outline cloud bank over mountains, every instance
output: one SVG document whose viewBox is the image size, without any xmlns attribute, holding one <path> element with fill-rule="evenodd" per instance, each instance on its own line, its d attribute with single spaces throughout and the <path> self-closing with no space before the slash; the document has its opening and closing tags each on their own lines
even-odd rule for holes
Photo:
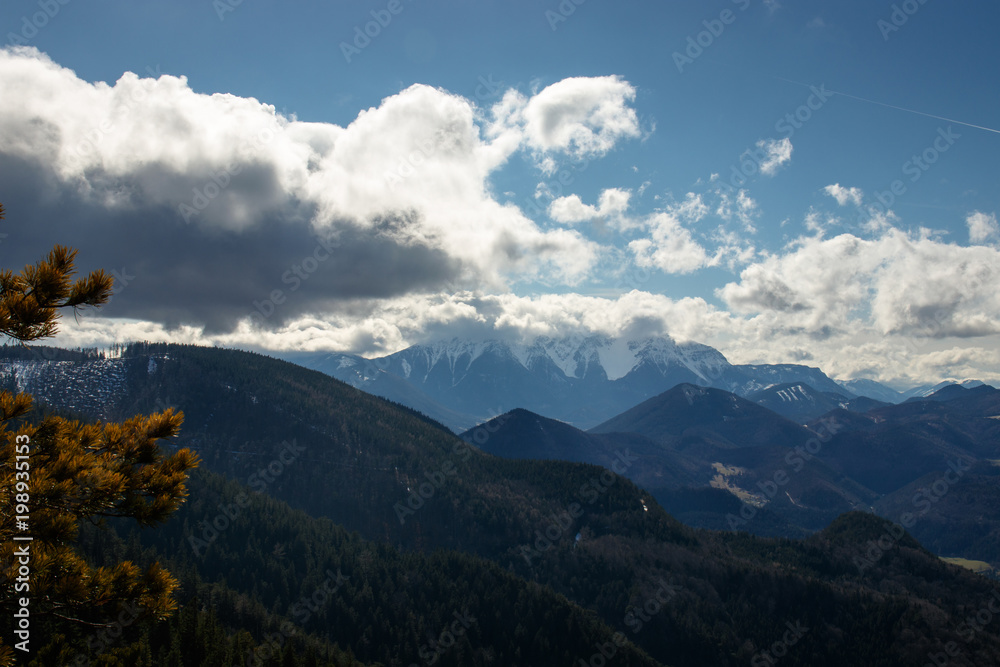
<svg viewBox="0 0 1000 667">
<path fill-rule="evenodd" d="M 119 273 L 118 292 L 104 313 L 65 319 L 61 345 L 91 345 L 126 339 L 172 340 L 271 349 L 335 349 L 376 355 L 442 336 L 531 338 L 589 331 L 611 335 L 667 334 L 716 346 L 734 361 L 804 361 L 841 376 L 864 375 L 885 380 L 964 373 L 1000 376 L 1000 234 L 994 212 L 968 211 L 968 245 L 930 230 L 875 224 L 831 235 L 831 225 L 768 249 L 755 236 L 757 226 L 770 223 L 747 189 L 729 193 L 712 180 L 655 197 L 610 181 L 595 201 L 571 190 L 539 201 L 542 214 L 534 216 L 494 189 L 496 176 L 514 161 L 525 160 L 544 182 L 568 160 L 598 160 L 643 137 L 635 86 L 616 76 L 568 78 L 533 92 L 507 89 L 491 107 L 431 86 L 414 84 L 362 111 L 346 127 L 288 117 L 256 99 L 195 93 L 184 77 L 125 74 L 114 84 L 87 82 L 32 48 L 0 49 L 0 200 L 7 206 L 5 266 L 37 260 L 55 241 L 80 249 L 81 269 L 111 267 Z M 758 144 L 768 157 L 760 171 L 780 180 L 793 156 L 792 142 L 764 139 Z M 656 294 L 651 282 L 681 276 L 713 284 L 712 297 Z M 861 205 L 863 191 L 837 183 L 822 189 L 835 209 Z"/>
</svg>

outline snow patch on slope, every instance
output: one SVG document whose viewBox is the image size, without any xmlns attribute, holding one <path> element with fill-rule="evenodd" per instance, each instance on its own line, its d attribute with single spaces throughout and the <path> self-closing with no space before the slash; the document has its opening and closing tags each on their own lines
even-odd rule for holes
<svg viewBox="0 0 1000 667">
<path fill-rule="evenodd" d="M 126 378 L 125 366 L 126 360 L 119 354 L 113 358 L 95 359 L 80 361 L 18 360 L 0 361 L 0 380 L 22 392 L 29 393 L 43 401 L 59 405 L 74 411 L 91 413 L 102 419 L 109 419 L 113 409 L 124 393 Z M 156 364 L 151 357 L 145 368 L 155 368 Z"/>
<path fill-rule="evenodd" d="M 606 345 L 597 348 L 600 362 L 609 380 L 613 381 L 623 377 L 633 370 L 640 362 L 634 351 L 635 343 L 622 339 L 613 339 Z"/>
<path fill-rule="evenodd" d="M 587 365 L 584 361 L 584 370 L 579 373 L 580 355 L 585 353 L 587 346 L 587 339 L 578 335 L 559 339 L 541 338 L 535 341 L 540 353 L 545 354 L 563 373 L 567 377 L 577 378 L 582 377 Z"/>
</svg>

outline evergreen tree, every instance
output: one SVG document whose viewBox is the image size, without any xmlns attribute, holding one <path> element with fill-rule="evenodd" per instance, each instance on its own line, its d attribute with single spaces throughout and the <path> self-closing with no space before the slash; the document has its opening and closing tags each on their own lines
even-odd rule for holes
<svg viewBox="0 0 1000 667">
<path fill-rule="evenodd" d="M 200 462 L 187 448 L 165 457 L 156 442 L 177 435 L 184 415 L 171 409 L 148 416 L 137 416 L 122 423 L 85 424 L 50 415 L 33 424 L 27 418 L 33 404 L 29 394 L 0 393 L 0 597 L 0 609 L 5 619 L 22 612 L 20 601 L 27 600 L 27 620 L 35 646 L 43 639 L 39 623 L 49 619 L 60 619 L 93 631 L 111 627 L 125 617 L 164 617 L 177 607 L 172 596 L 178 582 L 156 563 L 143 570 L 127 560 L 108 567 L 91 567 L 75 547 L 79 521 L 98 521 L 103 517 L 132 517 L 145 526 L 164 521 L 186 498 L 187 473 Z M 57 245 L 46 258 L 16 274 L 9 270 L 0 271 L 0 334 L 22 344 L 54 336 L 61 308 L 99 307 L 109 301 L 114 279 L 102 269 L 73 281 L 76 251 Z M 0 664 L 11 664 L 15 652 L 0 638 Z M 23 565 L 30 572 L 26 577 L 18 571 Z M 23 636 L 14 636 L 15 647 Z"/>
</svg>

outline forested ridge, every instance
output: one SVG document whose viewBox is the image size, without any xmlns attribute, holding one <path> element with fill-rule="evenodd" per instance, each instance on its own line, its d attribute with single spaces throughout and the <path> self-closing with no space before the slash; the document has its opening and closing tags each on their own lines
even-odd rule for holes
<svg viewBox="0 0 1000 667">
<path fill-rule="evenodd" d="M 615 647 L 615 664 L 738 665 L 758 659 L 794 628 L 808 628 L 780 660 L 787 665 L 913 665 L 953 642 L 962 649 L 949 665 L 991 664 L 1000 654 L 999 622 L 967 636 L 961 624 L 991 599 L 992 582 L 941 562 L 909 538 L 893 539 L 870 568 L 858 569 L 856 558 L 891 525 L 871 515 L 851 514 L 804 542 L 687 529 L 661 510 L 653 498 L 622 477 L 597 466 L 556 462 L 506 461 L 486 455 L 427 420 L 322 375 L 259 355 L 229 350 L 144 344 L 129 346 L 114 363 L 121 369 L 113 400 L 98 407 L 112 420 L 168 404 L 182 405 L 187 420 L 171 447 L 192 446 L 205 462 L 191 478 L 189 500 L 161 527 L 142 529 L 116 521 L 84 532 L 80 544 L 95 563 L 125 558 L 159 562 L 181 580 L 181 611 L 161 625 L 136 623 L 93 664 L 224 664 L 261 646 L 287 622 L 301 621 L 267 664 L 380 664 L 387 665 L 434 664 L 578 664 Z M 334 595 L 305 620 L 297 604 L 339 573 L 344 577 Z M 467 612 L 477 619 L 446 652 L 429 650 L 449 623 Z M 200 663 L 183 662 L 195 645 L 211 648 Z M 87 637 L 62 630 L 69 648 Z M 636 648 L 613 645 L 618 631 Z M 83 356 L 67 363 L 82 367 L 91 362 Z"/>
</svg>

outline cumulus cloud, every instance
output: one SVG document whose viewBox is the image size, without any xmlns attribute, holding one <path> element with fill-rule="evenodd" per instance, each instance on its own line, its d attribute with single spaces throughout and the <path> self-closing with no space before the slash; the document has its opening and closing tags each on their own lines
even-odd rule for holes
<svg viewBox="0 0 1000 667">
<path fill-rule="evenodd" d="M 32 49 L 0 49 L 0 180 L 4 185 L 7 266 L 36 261 L 57 241 L 80 249 L 80 269 L 113 268 L 118 280 L 114 301 L 96 315 L 65 319 L 58 343 L 71 346 L 144 339 L 268 349 L 342 350 L 376 355 L 443 336 L 525 337 L 589 332 L 631 336 L 664 334 L 714 345 L 737 363 L 809 360 L 835 375 L 925 381 L 948 370 L 985 369 L 1000 377 L 1000 303 L 993 287 L 1000 278 L 996 216 L 974 211 L 967 221 L 972 248 L 894 229 L 892 214 L 871 222 L 868 240 L 849 235 L 803 238 L 774 253 L 759 252 L 741 236 L 752 232 L 761 209 L 746 190 L 715 191 L 671 202 L 651 214 L 636 214 L 630 189 L 606 188 L 593 203 L 572 195 L 553 200 L 544 227 L 494 196 L 491 177 L 519 152 L 551 170 L 567 159 L 591 159 L 640 134 L 631 85 L 615 77 L 561 81 L 530 95 L 510 90 L 489 110 L 436 87 L 413 85 L 361 112 L 347 126 L 301 122 L 251 98 L 195 93 L 183 77 L 142 78 L 128 72 L 113 84 L 86 82 Z M 637 267 L 678 275 L 720 265 L 741 268 L 740 278 L 718 290 L 716 303 L 638 291 L 602 297 L 574 294 L 568 289 L 622 256 L 632 256 Z M 622 247 L 600 246 L 571 225 L 600 219 L 632 240 Z M 760 172 L 770 175 L 791 158 L 791 142 L 760 142 Z M 558 285 L 553 294 L 528 297 L 514 293 L 522 285 Z M 836 186 L 826 194 L 853 204 L 855 189 Z M 714 230 L 699 229 L 712 214 L 725 223 Z"/>
<path fill-rule="evenodd" d="M 555 199 L 550 203 L 548 213 L 551 218 L 559 222 L 572 224 L 594 219 L 599 217 L 600 213 L 596 207 L 584 204 L 578 195 L 572 195 Z"/>
<path fill-rule="evenodd" d="M 512 128 L 521 130 L 526 146 L 539 153 L 557 152 L 579 157 L 604 155 L 623 139 L 640 137 L 642 133 L 637 115 L 629 105 L 635 98 L 635 88 L 617 76 L 587 78 L 581 77 L 568 78 L 548 86 L 530 98 L 511 92 L 493 109 L 495 120 L 489 131 L 496 136 L 510 135 Z"/>
<path fill-rule="evenodd" d="M 716 293 L 735 312 L 757 316 L 785 330 L 798 330 L 823 338 L 868 328 L 880 334 L 939 338 L 985 336 L 1000 333 L 1000 299 L 993 287 L 1000 274 L 1000 250 L 981 246 L 965 247 L 943 243 L 925 235 L 915 236 L 893 229 L 873 241 L 845 234 L 829 239 L 818 238 L 802 239 L 786 253 L 769 257 L 743 270 L 739 282 L 728 283 Z"/>
<path fill-rule="evenodd" d="M 675 274 L 686 274 L 707 266 L 710 259 L 704 247 L 695 240 L 690 230 L 686 228 L 674 213 L 662 212 L 650 216 L 645 223 L 651 232 L 649 237 L 631 241 L 628 247 L 633 252 L 636 264 L 644 268 L 656 268 L 666 273 Z"/>
<path fill-rule="evenodd" d="M 864 199 L 864 195 L 861 189 L 855 187 L 845 188 L 838 183 L 824 187 L 824 192 L 835 199 L 840 206 L 845 206 L 848 204 L 861 207 Z"/>
<path fill-rule="evenodd" d="M 613 188 L 602 191 L 597 206 L 588 205 L 584 204 L 578 195 L 571 195 L 554 199 L 549 205 L 548 214 L 554 221 L 571 224 L 598 219 L 620 218 L 628 209 L 632 191 L 617 188 Z"/>
<path fill-rule="evenodd" d="M 760 214 L 760 210 L 756 201 L 743 189 L 736 191 L 723 187 L 715 188 L 713 193 L 717 198 L 717 202 L 714 206 L 715 215 L 727 222 L 738 221 L 745 232 L 752 234 L 757 231 L 754 222 Z"/>
<path fill-rule="evenodd" d="M 771 139 L 758 141 L 756 145 L 762 155 L 760 163 L 760 170 L 762 174 L 770 176 L 774 175 L 779 168 L 791 160 L 793 149 L 792 141 L 787 137 L 780 140 Z"/>
<path fill-rule="evenodd" d="M 470 100 L 427 85 L 414 85 L 363 111 L 347 126 L 297 121 L 254 99 L 195 93 L 184 77 L 143 78 L 128 72 L 113 84 L 86 82 L 32 48 L 0 49 L 0 172 L 12 195 L 5 195 L 10 225 L 17 225 L 19 260 L 32 261 L 55 239 L 79 248 L 83 258 L 97 266 L 117 266 L 134 278 L 109 309 L 115 315 L 152 319 L 172 327 L 192 325 L 219 332 L 231 329 L 252 312 L 273 311 L 269 324 L 330 309 L 344 299 L 386 297 L 450 286 L 505 288 L 518 280 L 573 285 L 585 280 L 598 255 L 598 246 L 573 230 L 540 228 L 515 206 L 498 202 L 490 193 L 489 178 L 517 150 L 599 154 L 637 132 L 634 112 L 627 107 L 635 89 L 615 76 L 555 83 L 526 101 L 513 92 L 502 99 L 519 119 L 510 126 L 483 128 L 480 112 Z"/>
<path fill-rule="evenodd" d="M 696 223 L 703 219 L 709 212 L 709 208 L 701 195 L 693 193 L 688 193 L 683 201 L 677 203 L 670 207 L 670 211 L 686 222 L 691 223 Z"/>
<path fill-rule="evenodd" d="M 633 254 L 635 263 L 639 268 L 658 269 L 669 274 L 687 274 L 710 265 L 719 260 L 710 257 L 708 251 L 694 236 L 689 226 L 700 221 L 711 212 L 702 196 L 694 193 L 688 193 L 683 201 L 671 203 L 662 210 L 638 220 L 632 221 L 623 227 L 636 227 L 648 235 L 628 242 L 628 249 Z"/>
<path fill-rule="evenodd" d="M 981 244 L 993 240 L 1000 240 L 1000 228 L 995 214 L 988 214 L 978 211 L 969 215 L 966 220 L 969 231 L 969 238 L 971 243 Z"/>
</svg>

